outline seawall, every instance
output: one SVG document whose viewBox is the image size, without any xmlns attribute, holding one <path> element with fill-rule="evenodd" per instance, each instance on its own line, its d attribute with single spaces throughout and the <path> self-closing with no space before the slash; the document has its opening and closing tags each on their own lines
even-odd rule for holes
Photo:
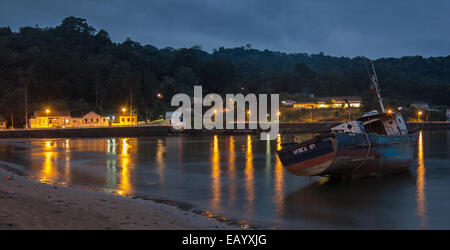
<svg viewBox="0 0 450 250">
<path fill-rule="evenodd" d="M 257 134 L 262 131 L 260 129 L 230 130 L 220 129 L 222 130 L 195 130 L 193 129 L 181 131 L 177 131 L 168 126 L 136 126 L 132 127 L 110 127 L 88 128 L 74 128 L 28 129 L 0 130 L 0 139 L 19 138 L 71 138 L 78 137 L 82 138 L 115 137 L 132 137 L 155 136 L 190 135 L 198 135 L 221 134 L 233 135 L 252 134 Z M 295 133 L 320 133 L 329 131 L 329 129 L 339 124 L 338 122 L 328 122 L 308 123 L 299 122 L 295 123 L 279 123 L 279 132 L 284 134 Z M 428 122 L 416 123 L 408 123 L 408 129 L 418 129 L 429 130 L 450 129 L 450 122 Z"/>
</svg>

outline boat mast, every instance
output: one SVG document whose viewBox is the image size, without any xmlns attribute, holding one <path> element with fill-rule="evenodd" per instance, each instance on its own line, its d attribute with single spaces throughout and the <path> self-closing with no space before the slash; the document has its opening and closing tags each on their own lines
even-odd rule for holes
<svg viewBox="0 0 450 250">
<path fill-rule="evenodd" d="M 378 85 L 378 80 L 374 66 L 372 60 L 368 59 L 370 60 L 373 73 L 373 74 L 370 75 L 372 81 L 375 87 L 375 88 L 377 95 L 377 99 L 378 99 L 382 114 L 383 113 L 385 113 L 385 110 L 382 97 L 380 92 L 379 83 Z"/>
</svg>

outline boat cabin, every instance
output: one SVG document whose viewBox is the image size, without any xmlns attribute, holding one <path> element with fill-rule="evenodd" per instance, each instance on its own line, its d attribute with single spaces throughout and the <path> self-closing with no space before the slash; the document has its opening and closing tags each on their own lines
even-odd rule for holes
<svg viewBox="0 0 450 250">
<path fill-rule="evenodd" d="M 354 121 L 350 121 L 331 128 L 332 132 L 343 133 L 352 133 L 356 134 L 361 133 L 374 133 L 382 135 L 390 135 L 403 136 L 408 135 L 408 130 L 405 122 L 401 114 L 402 113 L 384 113 L 380 114 L 376 111 L 372 111 L 365 114 L 361 117 Z"/>
<path fill-rule="evenodd" d="M 351 121 L 349 122 L 343 123 L 330 129 L 333 131 L 339 133 L 356 133 L 354 134 L 362 133 L 366 133 L 365 127 L 362 121 Z"/>
<path fill-rule="evenodd" d="M 367 133 L 376 133 L 382 135 L 399 135 L 403 136 L 408 135 L 408 130 L 405 122 L 401 114 L 402 113 L 383 113 L 379 114 L 378 112 L 371 111 L 356 120 L 363 122 L 365 129 Z"/>
</svg>

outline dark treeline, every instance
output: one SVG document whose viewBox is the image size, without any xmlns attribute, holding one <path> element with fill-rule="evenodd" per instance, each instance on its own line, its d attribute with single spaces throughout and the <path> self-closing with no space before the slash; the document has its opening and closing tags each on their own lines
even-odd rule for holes
<svg viewBox="0 0 450 250">
<path fill-rule="evenodd" d="M 97 30 L 89 25 L 84 18 L 67 17 L 55 28 L 23 27 L 17 32 L 13 32 L 7 27 L 0 29 L 0 116 L 9 119 L 13 117 L 16 126 L 25 122 L 25 93 L 27 93 L 29 115 L 33 111 L 49 107 L 56 110 L 68 110 L 77 115 L 93 110 L 105 115 L 117 113 L 122 106 L 128 106 L 132 95 L 133 110 L 139 115 L 139 119 L 156 119 L 170 108 L 170 99 L 175 93 L 184 92 L 192 95 L 192 85 L 202 85 L 205 93 L 280 93 L 289 98 L 308 96 L 358 95 L 364 98 L 367 110 L 374 107 L 373 95 L 369 93 L 369 81 L 363 57 L 348 58 L 327 56 L 323 54 L 285 53 L 252 49 L 250 44 L 235 48 L 219 48 L 210 53 L 201 50 L 201 46 L 179 49 L 168 48 L 159 49 L 151 45 L 142 45 L 128 38 L 122 43 L 113 43 L 105 30 Z M 382 89 L 388 105 L 406 105 L 413 101 L 423 101 L 436 105 L 450 105 L 450 56 L 426 58 L 416 56 L 397 58 L 384 58 L 374 61 Z M 159 92 L 164 98 L 156 98 Z"/>
</svg>

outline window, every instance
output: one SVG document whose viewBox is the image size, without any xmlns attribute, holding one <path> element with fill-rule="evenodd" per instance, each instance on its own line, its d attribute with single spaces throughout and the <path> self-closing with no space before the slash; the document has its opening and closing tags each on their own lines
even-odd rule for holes
<svg viewBox="0 0 450 250">
<path fill-rule="evenodd" d="M 97 124 L 99 121 L 98 117 L 96 120 Z"/>
<path fill-rule="evenodd" d="M 130 118 L 127 118 L 127 121 L 130 122 Z"/>
<path fill-rule="evenodd" d="M 126 121 L 124 120 L 126 119 L 122 118 L 122 122 Z"/>
</svg>

